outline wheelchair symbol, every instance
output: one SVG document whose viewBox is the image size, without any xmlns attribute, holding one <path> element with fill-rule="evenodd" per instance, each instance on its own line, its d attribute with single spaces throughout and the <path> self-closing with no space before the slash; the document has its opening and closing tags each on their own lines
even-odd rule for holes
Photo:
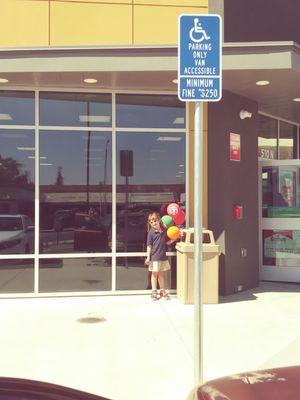
<svg viewBox="0 0 300 400">
<path fill-rule="evenodd" d="M 194 25 L 191 29 L 189 34 L 192 41 L 197 42 L 201 42 L 204 40 L 209 40 L 210 38 L 206 33 L 206 32 L 202 27 L 200 21 L 199 23 L 199 18 L 194 18 Z"/>
</svg>

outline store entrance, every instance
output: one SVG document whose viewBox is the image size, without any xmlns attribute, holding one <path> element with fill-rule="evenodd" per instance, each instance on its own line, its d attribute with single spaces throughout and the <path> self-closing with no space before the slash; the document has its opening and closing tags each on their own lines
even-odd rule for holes
<svg viewBox="0 0 300 400">
<path fill-rule="evenodd" d="M 269 160 L 267 161 L 261 161 L 259 167 L 260 175 L 260 250 L 261 274 L 260 278 L 263 280 L 293 282 L 300 282 L 300 160 Z"/>
</svg>

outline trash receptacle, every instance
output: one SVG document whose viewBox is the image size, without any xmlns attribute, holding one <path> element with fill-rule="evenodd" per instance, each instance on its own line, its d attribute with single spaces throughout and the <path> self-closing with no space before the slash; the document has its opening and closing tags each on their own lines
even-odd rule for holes
<svg viewBox="0 0 300 400">
<path fill-rule="evenodd" d="M 181 241 L 176 244 L 177 256 L 177 296 L 183 304 L 194 304 L 194 228 L 183 229 L 183 237 Z M 202 277 L 203 281 L 202 288 L 202 295 L 203 303 L 208 304 L 217 304 L 219 300 L 219 258 L 220 250 L 219 245 L 216 245 L 212 231 L 203 229 L 203 260 L 202 264 L 203 268 L 203 272 Z"/>
</svg>

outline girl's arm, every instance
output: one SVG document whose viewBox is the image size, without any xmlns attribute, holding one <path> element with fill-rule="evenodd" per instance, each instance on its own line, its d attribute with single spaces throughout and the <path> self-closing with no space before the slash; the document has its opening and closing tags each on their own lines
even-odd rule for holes
<svg viewBox="0 0 300 400">
<path fill-rule="evenodd" d="M 149 265 L 150 264 L 151 256 L 151 251 L 152 247 L 153 246 L 149 245 L 147 247 L 147 257 L 145 261 L 145 264 Z"/>
<path fill-rule="evenodd" d="M 176 241 L 178 239 L 175 240 L 171 240 L 171 239 L 167 241 L 166 244 L 169 245 Z"/>
</svg>

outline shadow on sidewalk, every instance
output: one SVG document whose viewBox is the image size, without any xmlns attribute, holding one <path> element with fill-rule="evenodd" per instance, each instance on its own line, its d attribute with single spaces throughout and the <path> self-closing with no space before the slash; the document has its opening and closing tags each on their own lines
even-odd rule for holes
<svg viewBox="0 0 300 400">
<path fill-rule="evenodd" d="M 300 293 L 300 283 L 280 282 L 275 282 L 261 281 L 259 286 L 255 288 L 236 293 L 226 296 L 220 296 L 220 304 L 224 303 L 256 300 L 259 298 L 255 295 L 260 293 L 275 292 L 280 293 L 278 292 L 295 293 Z"/>
</svg>

